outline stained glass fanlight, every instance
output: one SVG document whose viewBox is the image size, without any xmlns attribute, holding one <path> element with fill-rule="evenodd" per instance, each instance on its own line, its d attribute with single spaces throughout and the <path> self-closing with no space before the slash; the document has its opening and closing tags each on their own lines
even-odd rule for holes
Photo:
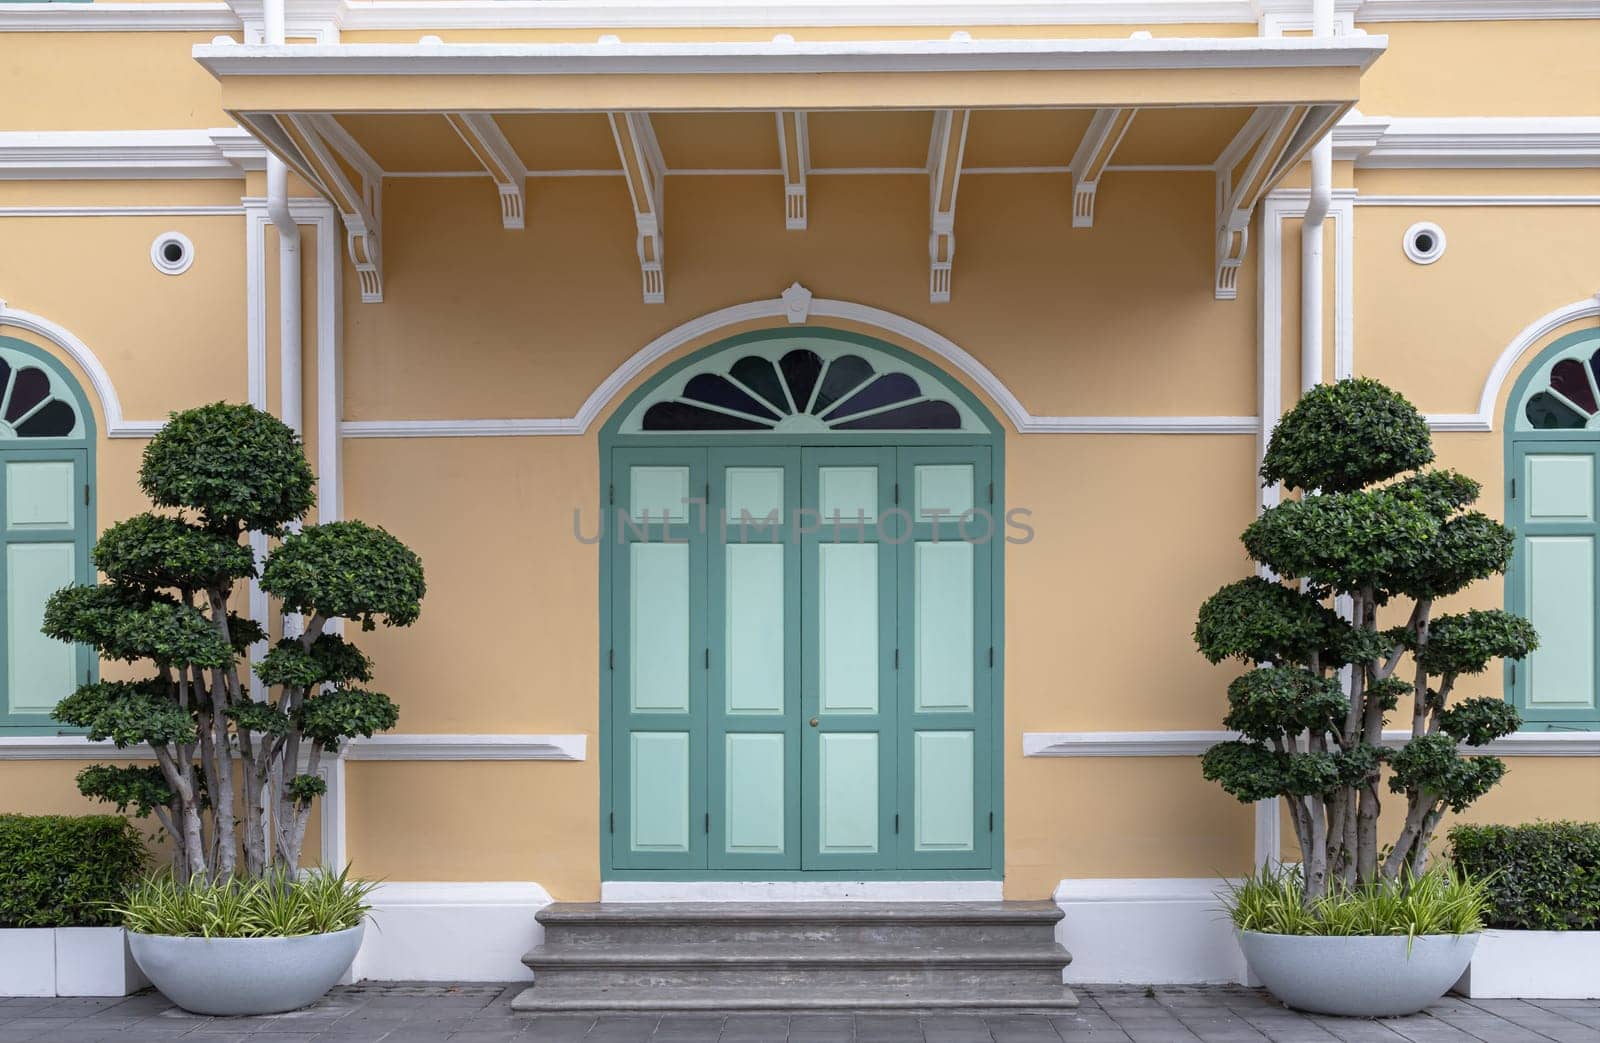
<svg viewBox="0 0 1600 1043">
<path fill-rule="evenodd" d="M 1523 412 L 1526 423 L 1536 430 L 1584 429 L 1592 424 L 1600 409 L 1600 350 L 1585 357 L 1567 357 L 1555 362 L 1542 386 L 1536 384 L 1534 392 L 1527 399 Z"/>
<path fill-rule="evenodd" d="M 73 437 L 81 432 L 79 413 L 70 393 L 46 368 L 27 355 L 0 350 L 0 439 L 24 439 Z"/>
<path fill-rule="evenodd" d="M 639 428 L 645 432 L 787 432 L 954 431 L 963 429 L 963 412 L 938 388 L 928 389 L 928 379 L 903 371 L 887 371 L 859 353 L 842 353 L 829 358 L 810 348 L 796 347 L 775 358 L 745 353 L 724 370 L 702 371 L 688 378 L 676 396 L 655 401 L 645 409 Z"/>
</svg>

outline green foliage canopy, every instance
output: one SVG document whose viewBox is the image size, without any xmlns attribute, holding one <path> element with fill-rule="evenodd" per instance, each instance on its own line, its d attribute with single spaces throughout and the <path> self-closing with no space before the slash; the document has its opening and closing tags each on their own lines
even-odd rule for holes
<svg viewBox="0 0 1600 1043">
<path fill-rule="evenodd" d="M 402 543 L 383 529 L 354 520 L 311 526 L 287 538 L 271 558 L 262 573 L 261 587 L 282 601 L 285 611 L 359 620 L 364 630 L 372 630 L 378 619 L 390 626 L 407 626 L 416 620 L 426 588 L 420 559 Z"/>
</svg>

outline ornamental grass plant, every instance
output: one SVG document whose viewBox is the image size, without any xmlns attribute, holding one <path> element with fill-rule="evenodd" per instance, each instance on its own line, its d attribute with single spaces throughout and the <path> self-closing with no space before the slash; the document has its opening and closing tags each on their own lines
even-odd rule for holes
<svg viewBox="0 0 1600 1043">
<path fill-rule="evenodd" d="M 1304 876 L 1299 866 L 1265 867 L 1252 877 L 1228 886 L 1220 896 L 1235 927 L 1241 931 L 1302 936 L 1397 936 L 1456 935 L 1482 932 L 1493 904 L 1489 878 L 1472 878 L 1452 868 L 1436 868 L 1415 876 L 1403 871 L 1397 878 L 1356 885 L 1336 885 L 1325 894 L 1306 899 Z"/>
<path fill-rule="evenodd" d="M 296 877 L 279 867 L 257 877 L 234 877 L 213 881 L 198 876 L 182 882 L 170 874 L 150 877 L 131 888 L 124 902 L 115 908 L 128 930 L 143 934 L 186 937 L 225 938 L 280 938 L 332 933 L 357 927 L 371 907 L 368 899 L 376 886 L 375 882 L 349 879 L 347 869 L 336 874 L 319 871 Z"/>
</svg>

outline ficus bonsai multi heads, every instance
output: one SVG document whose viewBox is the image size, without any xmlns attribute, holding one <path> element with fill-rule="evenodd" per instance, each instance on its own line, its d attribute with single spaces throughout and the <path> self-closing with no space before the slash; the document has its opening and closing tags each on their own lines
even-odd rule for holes
<svg viewBox="0 0 1600 1043">
<path fill-rule="evenodd" d="M 1538 642 L 1529 622 L 1501 609 L 1434 616 L 1434 603 L 1507 568 L 1514 544 L 1510 530 L 1471 508 L 1481 487 L 1467 476 L 1428 467 L 1435 460 L 1426 421 L 1405 398 L 1372 379 L 1357 379 L 1314 388 L 1280 421 L 1265 454 L 1260 478 L 1300 493 L 1266 510 L 1243 533 L 1243 544 L 1262 574 L 1223 587 L 1201 607 L 1194 637 L 1203 655 L 1214 663 L 1233 658 L 1253 667 L 1229 685 L 1227 725 L 1242 737 L 1213 747 L 1203 758 L 1203 773 L 1243 802 L 1284 797 L 1302 854 L 1308 903 L 1329 892 L 1330 884 L 1363 885 L 1426 869 L 1429 843 L 1445 811 L 1460 811 L 1497 783 L 1506 769 L 1498 758 L 1461 753 L 1516 730 L 1520 722 L 1514 708 L 1495 696 L 1452 700 L 1458 681 L 1481 674 L 1495 658 L 1524 658 Z M 1389 768 L 1388 789 L 1406 799 L 1406 815 L 1381 863 L 1378 824 L 1383 765 Z M 1410 739 L 1397 750 L 1382 745 L 1384 724 L 1406 699 L 1411 703 Z"/>
<path fill-rule="evenodd" d="M 362 687 L 373 677 L 370 659 L 338 632 L 346 619 L 369 631 L 379 624 L 405 627 L 417 619 L 425 587 L 418 557 L 385 530 L 349 520 L 300 527 L 314 501 L 315 480 L 297 435 L 280 420 L 249 406 L 217 403 L 175 414 L 146 447 L 139 477 L 142 490 L 163 513 L 143 513 L 107 528 L 92 552 L 102 583 L 62 589 L 47 604 L 43 629 L 51 638 L 88 644 L 105 660 L 147 664 L 153 671 L 143 679 L 85 683 L 55 707 L 55 719 L 122 747 L 146 742 L 155 752 L 155 766 L 91 766 L 78 775 L 80 791 L 141 815 L 154 813 L 173 840 L 174 872 L 180 881 L 297 869 L 312 802 L 326 787 L 317 773 L 322 755 L 352 736 L 368 736 L 394 726 L 398 710 L 384 694 Z M 255 695 L 241 661 L 268 636 L 257 622 L 230 611 L 238 585 L 253 578 L 280 603 L 283 636 L 254 666 L 262 691 Z M 254 532 L 278 541 L 259 571 L 248 538 Z"/>
</svg>

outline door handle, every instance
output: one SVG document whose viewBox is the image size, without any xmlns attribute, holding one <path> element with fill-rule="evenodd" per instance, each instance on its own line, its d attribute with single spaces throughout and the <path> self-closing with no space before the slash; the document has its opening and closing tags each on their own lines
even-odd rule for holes
<svg viewBox="0 0 1600 1043">
<path fill-rule="evenodd" d="M 814 728 L 818 727 L 819 723 L 819 719 L 816 717 L 812 717 L 809 722 L 810 726 Z"/>
</svg>

